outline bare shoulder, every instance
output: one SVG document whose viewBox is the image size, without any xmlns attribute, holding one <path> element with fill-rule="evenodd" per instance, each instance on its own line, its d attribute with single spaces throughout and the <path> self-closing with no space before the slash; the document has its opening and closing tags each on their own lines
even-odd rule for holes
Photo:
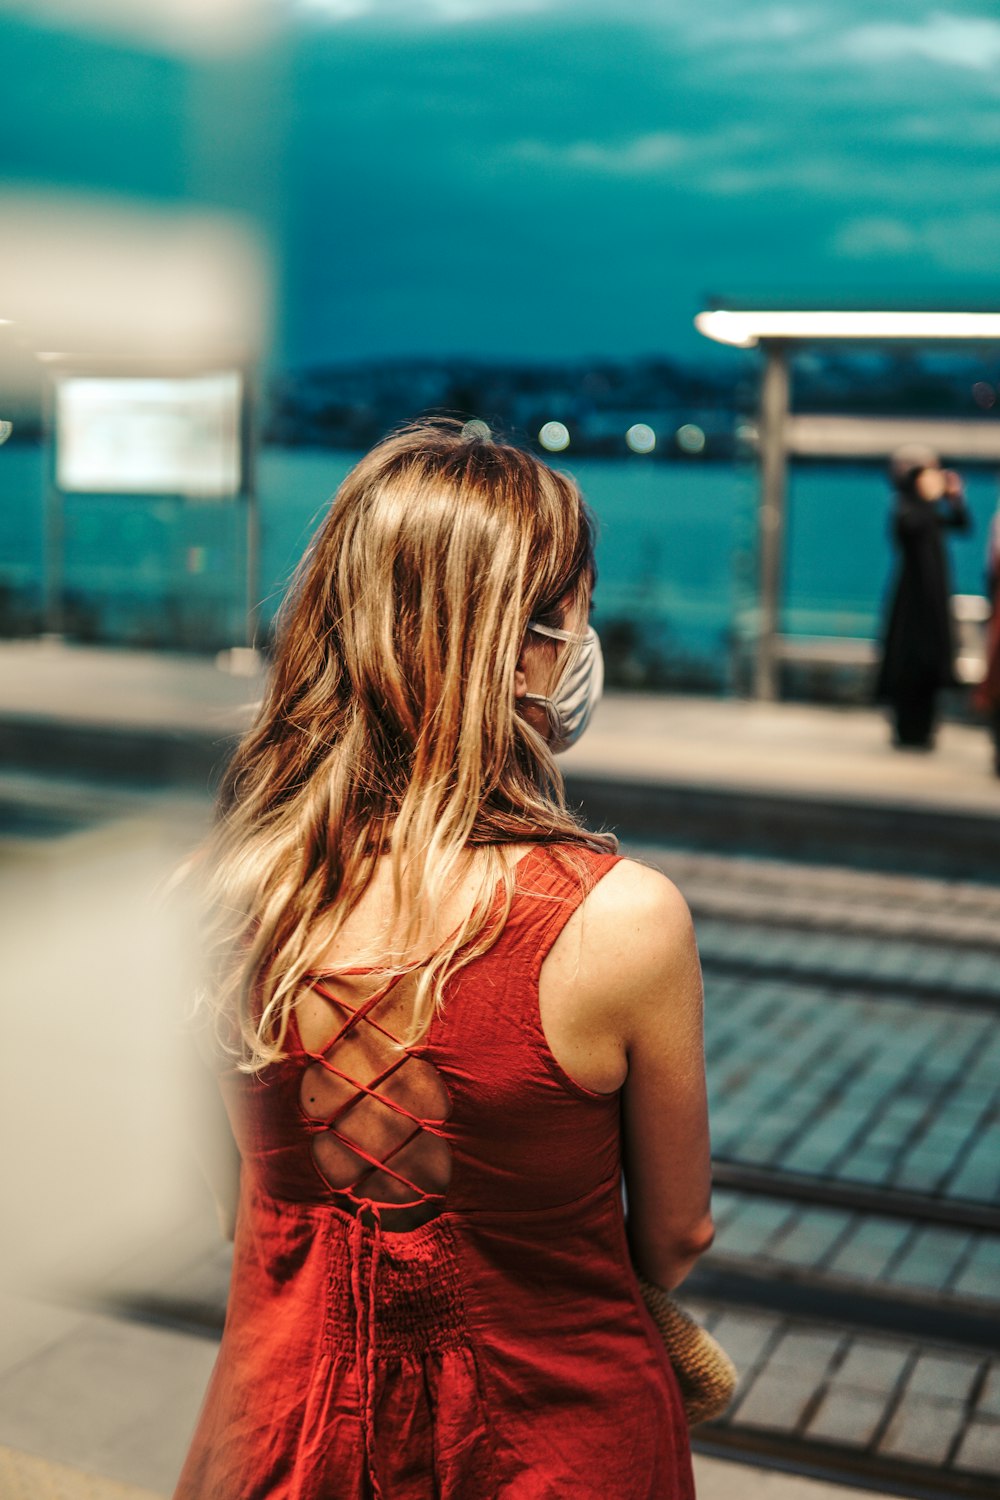
<svg viewBox="0 0 1000 1500">
<path fill-rule="evenodd" d="M 663 873 L 634 860 L 621 860 L 600 879 L 568 919 L 543 963 L 538 990 L 543 1029 L 557 1060 L 575 1080 L 599 1092 L 611 1092 L 623 1084 L 638 1048 L 646 1055 L 666 1031 L 675 1038 L 697 1026 L 700 1001 L 700 971 L 689 910 L 678 888 Z M 686 1012 L 693 1025 L 681 1023 Z"/>
<path fill-rule="evenodd" d="M 685 899 L 675 884 L 660 870 L 636 860 L 623 858 L 596 885 L 585 900 L 588 913 L 599 921 L 621 921 L 633 916 L 644 923 L 653 920 L 671 925 L 690 926 L 690 914 Z"/>
<path fill-rule="evenodd" d="M 647 1005 L 661 1005 L 665 987 L 696 984 L 700 971 L 691 913 L 681 892 L 663 872 L 635 860 L 624 859 L 614 866 L 588 894 L 559 938 L 563 972 L 571 968 L 578 986 L 605 1010 L 609 1005 L 624 1018 Z"/>
</svg>

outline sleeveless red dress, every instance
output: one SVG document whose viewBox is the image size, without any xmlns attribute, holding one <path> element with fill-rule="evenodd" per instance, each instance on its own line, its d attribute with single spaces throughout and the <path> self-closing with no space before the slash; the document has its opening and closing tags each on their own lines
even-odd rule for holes
<svg viewBox="0 0 1000 1500">
<path fill-rule="evenodd" d="M 553 1500 L 694 1500 L 688 1431 L 674 1375 L 641 1298 L 626 1244 L 621 1187 L 619 1094 L 596 1094 L 568 1078 L 548 1048 L 539 1020 L 538 977 L 543 960 L 569 916 L 618 857 L 573 848 L 574 871 L 558 855 L 570 846 L 538 846 L 520 860 L 511 914 L 496 945 L 455 975 L 424 1043 L 408 1051 L 387 1050 L 385 1067 L 358 1083 L 344 1060 L 360 1025 L 379 1033 L 378 994 L 345 1014 L 344 1026 L 323 1054 L 305 1052 L 294 1027 L 287 1055 L 256 1078 L 233 1071 L 221 1079 L 243 1164 L 231 1291 L 222 1345 L 174 1500 Z M 446 1105 L 422 1115 L 407 1106 L 403 1077 L 425 1071 Z M 428 1219 L 416 1229 L 392 1231 L 388 1204 L 424 1203 Z M 351 1115 L 381 1110 L 385 1131 L 352 1129 Z M 344 1187 L 346 1157 L 354 1162 L 354 1181 Z"/>
</svg>

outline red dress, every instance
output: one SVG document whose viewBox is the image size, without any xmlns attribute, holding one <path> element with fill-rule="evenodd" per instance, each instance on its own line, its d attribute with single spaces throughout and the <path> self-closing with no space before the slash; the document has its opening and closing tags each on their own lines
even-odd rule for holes
<svg viewBox="0 0 1000 1500">
<path fill-rule="evenodd" d="M 323 1054 L 305 1052 L 294 1028 L 287 1056 L 256 1078 L 232 1071 L 222 1085 L 244 1163 L 231 1290 L 222 1346 L 174 1500 L 553 1500 L 694 1500 L 688 1433 L 675 1379 L 638 1291 L 624 1235 L 618 1094 L 597 1094 L 569 1079 L 549 1050 L 539 1021 L 538 978 L 542 961 L 572 912 L 618 857 L 574 849 L 586 878 L 568 870 L 551 847 L 538 846 L 520 861 L 512 910 L 497 944 L 454 976 L 424 1044 L 404 1052 L 386 1045 L 384 1068 L 356 1084 L 347 1063 L 360 1025 L 386 1038 L 378 1020 L 379 993 L 347 1013 L 342 1030 Z M 424 1204 L 427 1221 L 415 1229 L 393 1231 L 387 1202 Z"/>
</svg>

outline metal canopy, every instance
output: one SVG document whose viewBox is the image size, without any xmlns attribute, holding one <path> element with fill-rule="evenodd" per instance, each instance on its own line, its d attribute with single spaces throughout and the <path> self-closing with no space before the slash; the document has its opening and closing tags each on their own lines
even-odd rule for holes
<svg viewBox="0 0 1000 1500">
<path fill-rule="evenodd" d="M 738 347 L 754 347 L 760 343 L 775 340 L 803 342 L 850 341 L 937 341 L 951 343 L 1000 341 L 1000 312 L 842 311 L 793 311 L 789 310 L 751 311 L 718 309 L 699 313 L 695 319 L 695 327 L 702 333 L 715 341 Z"/>
<path fill-rule="evenodd" d="M 762 347 L 765 357 L 760 396 L 757 444 L 760 478 L 758 513 L 758 612 L 754 675 L 755 697 L 774 701 L 779 695 L 779 662 L 801 655 L 793 642 L 783 640 L 779 631 L 787 499 L 788 455 L 841 458 L 885 458 L 905 442 L 922 441 L 952 459 L 1000 460 L 1000 422 L 988 419 L 968 421 L 791 413 L 789 356 L 804 346 L 826 343 L 923 343 L 949 345 L 1000 343 L 1000 312 L 744 310 L 718 309 L 699 313 L 694 322 L 699 332 L 717 342 L 740 348 Z"/>
</svg>

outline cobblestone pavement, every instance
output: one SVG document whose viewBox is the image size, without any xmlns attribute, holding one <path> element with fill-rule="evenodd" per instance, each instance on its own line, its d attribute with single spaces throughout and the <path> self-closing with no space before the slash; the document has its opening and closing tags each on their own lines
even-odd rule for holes
<svg viewBox="0 0 1000 1500">
<path fill-rule="evenodd" d="M 717 969 L 725 967 L 796 977 L 819 987 L 852 985 L 856 990 L 871 995 L 921 996 L 941 1000 L 989 1001 L 992 1010 L 1000 1009 L 1000 952 L 986 947 L 904 938 L 847 932 L 821 932 L 774 923 L 762 924 L 700 916 L 697 923 L 702 960 Z"/>
<path fill-rule="evenodd" d="M 740 1378 L 733 1405 L 723 1420 L 698 1430 L 699 1441 L 710 1451 L 740 1449 L 748 1434 L 758 1441 L 796 1442 L 804 1460 L 814 1448 L 822 1451 L 816 1469 L 836 1472 L 848 1454 L 858 1477 L 877 1462 L 895 1479 L 924 1470 L 974 1483 L 1000 1481 L 1000 1353 L 836 1324 L 832 1320 L 736 1306 L 681 1290 L 684 1304 L 713 1332 L 736 1363 Z M 795 1265 L 810 1270 L 824 1263 L 844 1288 L 917 1289 L 924 1300 L 938 1296 L 930 1268 L 942 1260 L 909 1225 L 883 1249 L 880 1221 L 811 1211 L 737 1194 L 719 1194 L 716 1204 L 719 1234 L 708 1260 L 718 1265 L 753 1263 L 759 1273 Z M 215 1246 L 162 1285 L 163 1307 L 179 1307 L 192 1324 L 222 1323 L 232 1253 L 228 1246 Z M 980 1253 L 965 1256 L 960 1292 L 994 1312 L 1000 1303 L 1000 1237 L 979 1237 Z"/>
<path fill-rule="evenodd" d="M 717 1189 L 713 1197 L 717 1234 L 710 1258 L 713 1264 L 745 1268 L 750 1262 L 758 1273 L 772 1273 L 789 1279 L 806 1274 L 811 1282 L 846 1288 L 859 1285 L 894 1298 L 921 1302 L 931 1298 L 935 1307 L 964 1306 L 994 1315 L 1000 1310 L 1000 1234 L 935 1224 L 928 1225 L 901 1217 L 857 1212 L 847 1208 L 805 1205 L 791 1201 Z"/>
<path fill-rule="evenodd" d="M 654 858 L 676 881 L 694 909 L 706 978 L 706 1046 L 715 1155 L 742 1163 L 878 1186 L 997 1204 L 1000 1199 L 1000 888 L 658 850 Z"/>
<path fill-rule="evenodd" d="M 692 1306 L 732 1355 L 741 1373 L 737 1396 L 725 1419 L 701 1431 L 710 1451 L 767 1452 L 835 1473 L 876 1476 L 902 1494 L 1000 1494 L 1000 1362 L 995 1337 L 1000 1306 L 1000 1233 L 960 1222 L 969 1205 L 1000 1206 L 1000 887 L 645 848 L 679 885 L 695 912 L 706 985 L 706 1043 L 715 1157 L 783 1182 L 783 1193 L 715 1191 L 716 1243 L 692 1278 Z M 955 1223 L 877 1211 L 795 1197 L 795 1180 L 835 1184 L 841 1192 L 893 1191 L 954 1206 Z"/>
<path fill-rule="evenodd" d="M 947 944 L 972 944 L 1000 954 L 1000 849 L 997 855 L 997 884 L 878 873 L 846 867 L 810 865 L 739 855 L 718 855 L 629 842 L 627 851 L 661 866 L 682 889 L 694 911 L 705 916 L 813 929 L 838 935 L 864 933 Z"/>
<path fill-rule="evenodd" d="M 852 988 L 712 974 L 710 966 L 706 978 L 706 1045 L 715 1155 L 743 1163 L 994 1204 L 1000 1202 L 1000 1019 L 990 1013 L 931 1002 L 864 996 Z"/>
<path fill-rule="evenodd" d="M 720 1440 L 735 1428 L 763 1435 L 778 1432 L 802 1444 L 850 1451 L 856 1471 L 880 1469 L 886 1475 L 917 1477 L 918 1469 L 941 1481 L 941 1494 L 964 1493 L 951 1483 L 985 1481 L 974 1493 L 994 1493 L 1000 1470 L 1000 1359 L 957 1349 L 923 1347 L 909 1339 L 857 1333 L 833 1326 L 792 1320 L 757 1312 L 729 1311 L 693 1302 L 692 1309 L 728 1351 L 741 1372 L 736 1395 L 728 1416 L 712 1427 Z"/>
</svg>

